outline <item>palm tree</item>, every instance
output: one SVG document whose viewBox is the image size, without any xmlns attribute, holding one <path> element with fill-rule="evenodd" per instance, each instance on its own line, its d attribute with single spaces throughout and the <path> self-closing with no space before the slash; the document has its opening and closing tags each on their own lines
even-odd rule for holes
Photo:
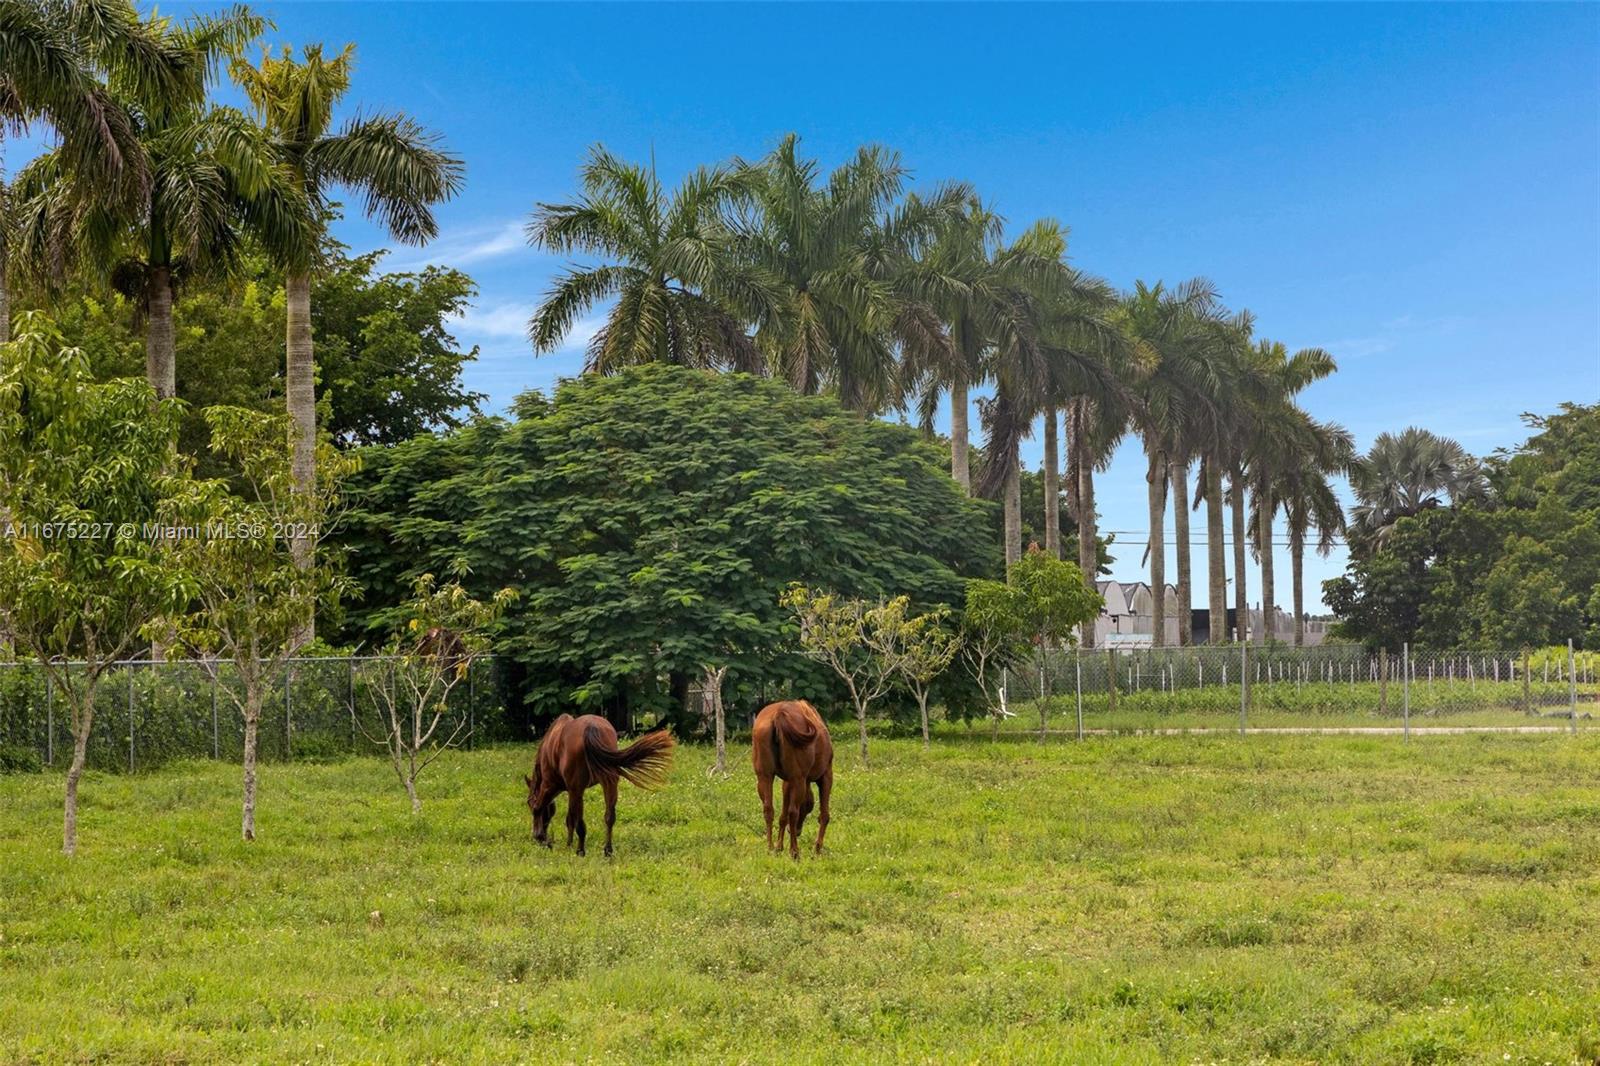
<svg viewBox="0 0 1600 1066">
<path fill-rule="evenodd" d="M 1251 433 L 1248 467 L 1255 544 L 1261 567 L 1262 599 L 1262 644 L 1274 641 L 1275 584 L 1272 521 L 1281 502 L 1276 487 L 1285 470 L 1291 469 L 1323 447 L 1318 438 L 1319 426 L 1296 405 L 1293 398 L 1307 386 L 1338 369 L 1331 355 L 1319 348 L 1302 349 L 1291 356 L 1281 342 L 1261 340 L 1250 358 L 1257 388 L 1250 406 Z"/>
<path fill-rule="evenodd" d="M 749 196 L 748 172 L 722 167 L 696 169 L 668 199 L 653 168 L 625 163 L 596 145 L 581 170 L 582 194 L 576 204 L 540 204 L 527 228 L 530 244 L 558 254 L 584 253 L 606 257 L 600 266 L 569 268 L 555 283 L 529 323 L 529 337 L 537 352 L 555 351 L 581 316 L 598 301 L 616 298 L 606 323 L 590 341 L 585 371 L 608 374 L 628 365 L 657 361 L 707 368 L 762 372 L 765 363 L 745 327 L 771 316 L 775 299 L 772 281 L 740 260 L 724 212 Z"/>
<path fill-rule="evenodd" d="M 1488 486 L 1480 464 L 1458 442 L 1413 426 L 1397 434 L 1383 433 L 1377 437 L 1370 451 L 1351 465 L 1350 478 L 1357 502 L 1352 512 L 1352 532 L 1359 535 L 1361 545 L 1382 545 L 1389 537 L 1398 518 L 1413 516 L 1446 502 L 1485 498 Z"/>
<path fill-rule="evenodd" d="M 76 178 L 70 190 L 74 209 L 125 203 L 147 194 L 151 176 L 126 103 L 113 95 L 113 87 L 138 98 L 199 103 L 204 94 L 204 76 L 189 54 L 173 47 L 165 19 L 140 20 L 132 4 L 122 0 L 76 0 L 70 3 L 29 0 L 0 0 L 0 132 L 25 132 L 33 121 L 43 120 L 59 134 L 58 158 Z M 5 228 L 0 226 L 0 343 L 9 338 L 8 242 Z M 9 192 L 0 181 L 0 219 L 10 216 Z M 51 265 L 64 268 L 64 254 Z"/>
<path fill-rule="evenodd" d="M 1337 495 L 1329 481 L 1330 475 L 1347 472 L 1352 456 L 1352 441 L 1348 431 L 1334 424 L 1314 424 L 1310 440 L 1312 447 L 1298 456 L 1299 462 L 1284 468 L 1276 486 L 1276 495 L 1282 502 L 1289 534 L 1293 609 L 1293 642 L 1296 647 L 1304 646 L 1305 625 L 1303 567 L 1307 536 L 1315 530 L 1317 536 L 1316 551 L 1326 558 L 1344 529 L 1344 514 Z"/>
<path fill-rule="evenodd" d="M 1164 513 L 1169 486 L 1175 490 L 1179 537 L 1177 594 L 1179 643 L 1189 643 L 1191 597 L 1187 513 L 1187 471 L 1194 455 L 1203 448 L 1208 429 L 1220 422 L 1223 387 L 1214 326 L 1221 312 L 1214 287 L 1204 279 L 1192 279 L 1169 291 L 1160 282 L 1151 287 L 1140 281 L 1122 303 L 1127 330 L 1155 352 L 1157 363 L 1140 384 L 1141 400 L 1135 412 L 1147 457 L 1148 553 L 1153 604 L 1153 646 L 1165 645 L 1165 546 Z"/>
<path fill-rule="evenodd" d="M 74 259 L 108 270 L 112 285 L 132 298 L 145 314 L 147 379 L 162 399 L 176 395 L 174 308 L 177 278 L 225 267 L 236 250 L 242 226 L 250 219 L 284 216 L 288 195 L 261 134 L 245 117 L 227 108 L 207 108 L 192 95 L 136 96 L 150 89 L 113 76 L 112 85 L 130 94 L 114 96 L 128 114 L 135 143 L 150 177 L 136 196 L 83 202 L 81 187 L 95 178 L 73 169 L 81 161 L 62 146 L 36 159 L 17 177 L 12 259 L 46 285 L 60 277 L 65 263 Z M 218 17 L 194 16 L 180 25 L 154 18 L 144 31 L 166 54 L 181 56 L 202 90 L 214 65 L 258 35 L 264 21 L 240 9 Z"/>
<path fill-rule="evenodd" d="M 1020 485 L 1017 468 L 1021 440 L 1029 434 L 1035 418 L 1048 409 L 1064 407 L 1077 398 L 1124 397 L 1126 381 L 1138 363 L 1137 348 L 1116 322 L 1116 293 L 1102 280 L 1076 271 L 1066 263 L 1066 230 L 1053 220 L 1041 220 L 1019 236 L 1007 253 L 1027 257 L 1038 269 L 1013 294 L 1017 307 L 1004 321 L 1012 325 L 995 338 L 992 362 L 996 390 L 985 415 L 985 466 L 980 483 L 980 496 L 1001 495 L 1006 502 L 1006 555 L 1009 564 L 1020 558 Z"/>
<path fill-rule="evenodd" d="M 1114 392 L 1094 398 L 1081 396 L 1067 403 L 1069 471 L 1069 506 L 1078 530 L 1078 564 L 1089 586 L 1094 588 L 1099 566 L 1094 478 L 1095 473 L 1106 469 L 1117 444 L 1129 430 L 1132 417 L 1127 395 Z M 1095 642 L 1094 624 L 1092 620 L 1083 627 L 1081 639 L 1084 647 L 1093 647 Z"/>
<path fill-rule="evenodd" d="M 354 46 L 350 44 L 334 57 L 324 57 L 321 45 L 307 46 L 298 61 L 286 47 L 277 58 L 266 52 L 257 66 L 235 59 L 230 72 L 248 97 L 268 135 L 275 158 L 317 225 L 284 230 L 268 246 L 286 272 L 286 397 L 293 425 L 292 474 L 297 491 L 310 492 L 314 488 L 316 431 L 315 372 L 310 313 L 312 272 L 318 261 L 331 188 L 342 186 L 362 194 L 364 213 L 378 221 L 395 241 L 422 244 L 438 235 L 432 206 L 453 196 L 461 187 L 464 169 L 459 159 L 439 147 L 437 138 L 405 115 L 376 113 L 351 119 L 333 133 L 333 110 L 349 88 Z M 293 542 L 297 559 L 308 566 L 314 545 L 308 537 Z"/>
<path fill-rule="evenodd" d="M 907 290 L 915 254 L 971 200 L 971 192 L 959 184 L 938 188 L 929 198 L 900 198 L 909 174 L 897 154 L 875 146 L 863 147 L 820 186 L 818 163 L 799 157 L 797 136 L 790 134 L 760 164 L 743 164 L 753 201 L 733 222 L 741 255 L 752 269 L 773 282 L 776 300 L 771 312 L 757 325 L 756 342 L 773 372 L 805 394 L 834 389 L 845 408 L 875 414 L 900 401 L 904 392 L 897 351 L 927 351 L 948 345 L 934 309 Z"/>
<path fill-rule="evenodd" d="M 1246 397 L 1253 318 L 1248 311 L 1243 311 L 1216 324 L 1217 354 L 1226 375 L 1221 406 L 1214 409 L 1200 456 L 1195 504 L 1205 502 L 1207 530 L 1209 643 L 1220 644 L 1231 639 L 1227 624 L 1227 571 L 1223 479 L 1231 474 L 1237 484 L 1248 428 Z M 1242 502 L 1235 514 L 1235 564 L 1238 626 L 1242 635 L 1246 617 L 1244 511 Z"/>
</svg>

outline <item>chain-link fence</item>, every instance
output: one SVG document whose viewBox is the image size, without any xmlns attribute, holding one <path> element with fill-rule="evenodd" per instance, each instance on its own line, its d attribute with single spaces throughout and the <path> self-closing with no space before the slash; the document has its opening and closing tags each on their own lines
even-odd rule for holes
<svg viewBox="0 0 1600 1066">
<path fill-rule="evenodd" d="M 238 708 L 244 691 L 231 661 L 173 660 L 132 660 L 115 663 L 98 682 L 87 758 L 89 767 L 113 772 L 149 769 L 176 758 L 241 759 L 245 724 Z M 384 657 L 304 657 L 288 661 L 266 689 L 258 730 L 258 750 L 261 760 L 314 759 L 382 751 L 371 738 L 384 735 L 370 686 L 380 682 Z M 64 767 L 73 754 L 67 701 L 47 672 L 37 662 L 0 662 L 0 756 L 6 763 Z M 451 691 L 440 735 L 448 736 L 462 726 L 458 741 L 464 746 L 501 737 L 507 731 L 502 681 L 496 660 L 480 656 Z M 68 667 L 81 675 L 82 664 Z"/>
<path fill-rule="evenodd" d="M 1301 647 L 1234 645 L 1153 649 L 1102 648 L 1057 650 L 1011 670 L 1007 681 L 1011 728 L 1040 728 L 1060 731 L 1115 731 L 1178 729 L 1367 729 L 1405 732 L 1412 728 L 1577 729 L 1592 723 L 1600 705 L 1600 653 L 1557 650 L 1435 653 L 1405 648 L 1372 652 L 1354 646 Z"/>
</svg>

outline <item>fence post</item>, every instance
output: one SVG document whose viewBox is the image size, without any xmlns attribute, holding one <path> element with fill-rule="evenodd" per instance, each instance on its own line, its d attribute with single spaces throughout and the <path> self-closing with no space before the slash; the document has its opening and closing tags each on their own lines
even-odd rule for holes
<svg viewBox="0 0 1600 1066">
<path fill-rule="evenodd" d="M 1387 711 L 1387 703 L 1389 667 L 1389 660 L 1386 646 L 1380 649 L 1378 661 L 1378 672 L 1380 703 L 1379 711 L 1380 717 L 1386 717 Z"/>
<path fill-rule="evenodd" d="M 53 676 L 46 674 L 46 700 L 47 722 L 46 751 L 46 765 L 53 765 L 53 737 L 54 733 L 53 714 Z"/>
<path fill-rule="evenodd" d="M 285 744 L 285 756 L 286 760 L 292 757 L 292 714 L 291 701 L 293 665 L 286 661 L 284 673 Z"/>
<path fill-rule="evenodd" d="M 220 670 L 220 662 L 218 668 L 211 673 L 211 711 L 213 730 L 213 759 L 220 761 L 220 738 L 218 708 L 218 674 Z"/>
<path fill-rule="evenodd" d="M 1114 715 L 1116 708 L 1116 682 L 1117 674 L 1115 649 L 1108 647 L 1107 651 L 1108 661 L 1108 712 Z"/>
<path fill-rule="evenodd" d="M 1567 642 L 1568 664 L 1569 696 L 1570 730 L 1572 735 L 1576 735 L 1577 729 L 1577 713 L 1576 682 L 1573 643 L 1570 637 Z"/>
<path fill-rule="evenodd" d="M 355 659 L 353 654 L 347 658 L 347 702 L 350 716 L 351 744 L 352 752 L 357 748 L 357 722 L 354 686 L 355 682 Z"/>
<path fill-rule="evenodd" d="M 1409 642 L 1404 642 L 1402 656 L 1402 693 L 1404 737 L 1408 742 L 1410 737 L 1409 724 L 1409 689 L 1410 673 Z"/>
<path fill-rule="evenodd" d="M 1248 641 L 1242 641 L 1240 645 L 1241 666 L 1240 671 L 1241 690 L 1240 699 L 1240 714 L 1239 731 L 1241 736 L 1245 734 L 1247 725 L 1247 713 L 1249 685 L 1248 662 Z"/>
<path fill-rule="evenodd" d="M 468 719 L 467 750 L 473 750 L 474 746 L 475 722 L 475 662 L 469 660 L 468 669 Z"/>
<path fill-rule="evenodd" d="M 128 675 L 127 696 L 128 732 L 129 772 L 133 772 L 135 768 L 134 739 L 135 730 L 134 719 L 134 681 L 131 663 L 123 663 Z"/>
<path fill-rule="evenodd" d="M 1523 711 L 1526 715 L 1534 713 L 1530 694 L 1531 682 L 1529 651 L 1526 645 L 1522 650 Z"/>
<path fill-rule="evenodd" d="M 1076 692 L 1077 738 L 1080 742 L 1084 737 L 1083 710 L 1082 685 L 1081 650 L 1075 656 Z"/>
</svg>

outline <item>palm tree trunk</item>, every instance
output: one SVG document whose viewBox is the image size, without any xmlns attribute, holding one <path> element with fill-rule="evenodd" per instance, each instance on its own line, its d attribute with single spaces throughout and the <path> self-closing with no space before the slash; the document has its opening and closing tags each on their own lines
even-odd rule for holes
<svg viewBox="0 0 1600 1066">
<path fill-rule="evenodd" d="M 1169 463 L 1169 481 L 1174 502 L 1174 530 L 1177 553 L 1176 567 L 1177 571 L 1176 591 L 1178 622 L 1178 646 L 1186 646 L 1192 643 L 1192 592 L 1190 522 L 1187 481 L 1188 463 Z"/>
<path fill-rule="evenodd" d="M 1235 639 L 1242 642 L 1248 638 L 1248 610 L 1246 556 L 1247 527 L 1245 486 L 1242 475 L 1235 471 L 1230 477 L 1235 587 L 1236 632 Z"/>
<path fill-rule="evenodd" d="M 1149 516 L 1149 535 L 1148 544 L 1151 592 L 1152 596 L 1152 647 L 1165 647 L 1165 558 L 1164 517 L 1166 478 L 1166 467 L 1159 453 L 1151 452 L 1149 459 L 1147 485 Z"/>
<path fill-rule="evenodd" d="M 310 317 L 310 280 L 309 273 L 298 271 L 289 274 L 286 280 L 286 396 L 288 411 L 293 424 L 291 471 L 295 492 L 302 493 L 314 492 L 315 476 L 316 414 L 315 407 L 315 370 Z M 298 537 L 292 542 L 291 549 L 296 565 L 303 569 L 310 567 L 313 561 L 314 541 L 306 537 Z M 307 618 L 303 637 L 309 641 L 314 634 L 314 615 Z"/>
<path fill-rule="evenodd" d="M 166 399 L 175 397 L 175 337 L 173 317 L 173 292 L 170 268 L 163 266 L 154 266 L 150 269 L 146 292 L 148 308 L 146 345 L 147 379 L 159 398 Z"/>
<path fill-rule="evenodd" d="M 1095 510 L 1094 479 L 1095 457 L 1088 448 L 1087 412 L 1080 400 L 1076 427 L 1078 488 L 1077 497 L 1078 557 L 1079 565 L 1090 588 L 1095 588 L 1098 568 L 1097 519 Z M 1082 627 L 1082 642 L 1084 647 L 1092 648 L 1096 645 L 1095 621 L 1091 620 Z"/>
<path fill-rule="evenodd" d="M 1273 521 L 1272 516 L 1273 506 L 1270 491 L 1263 490 L 1258 492 L 1259 526 L 1258 530 L 1262 588 L 1262 644 L 1270 644 L 1274 639 L 1274 566 L 1272 536 Z"/>
<path fill-rule="evenodd" d="M 5 273 L 5 262 L 3 252 L 0 252 L 0 343 L 7 343 L 10 339 L 10 305 L 9 290 L 6 284 Z"/>
<path fill-rule="evenodd" d="M 1006 564 L 1008 568 L 1019 561 L 1021 557 L 1021 515 L 1020 482 L 1017 457 L 1013 455 L 1008 461 L 1006 478 L 1004 484 L 1004 529 L 1006 541 L 1005 550 Z"/>
<path fill-rule="evenodd" d="M 1205 483 L 1208 551 L 1208 605 L 1210 620 L 1208 643 L 1215 645 L 1227 642 L 1226 610 L 1226 561 L 1224 541 L 1224 519 L 1220 467 L 1213 461 L 1206 462 Z"/>
<path fill-rule="evenodd" d="M 968 386 L 963 378 L 955 378 L 950 384 L 951 408 L 951 475 L 966 493 L 970 494 L 971 488 L 969 454 L 969 407 Z"/>
<path fill-rule="evenodd" d="M 1060 497 L 1059 452 L 1057 429 L 1059 420 L 1057 409 L 1053 404 L 1045 407 L 1043 472 L 1042 470 L 1045 551 L 1052 559 L 1059 559 L 1061 555 L 1059 517 Z"/>
<path fill-rule="evenodd" d="M 1304 647 L 1305 629 L 1303 583 L 1304 535 L 1291 530 L 1291 570 L 1293 617 L 1293 641 L 1295 648 Z"/>
</svg>

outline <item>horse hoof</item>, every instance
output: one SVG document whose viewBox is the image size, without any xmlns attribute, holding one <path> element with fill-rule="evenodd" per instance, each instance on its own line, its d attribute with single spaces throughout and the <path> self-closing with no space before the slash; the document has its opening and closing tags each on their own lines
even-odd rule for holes
<svg viewBox="0 0 1600 1066">
<path fill-rule="evenodd" d="M 585 856 L 586 852 L 584 848 L 581 847 L 577 849 L 576 854 L 577 856 L 581 857 Z"/>
<path fill-rule="evenodd" d="M 608 845 L 604 850 L 603 855 L 608 858 L 613 856 L 613 849 Z"/>
</svg>

